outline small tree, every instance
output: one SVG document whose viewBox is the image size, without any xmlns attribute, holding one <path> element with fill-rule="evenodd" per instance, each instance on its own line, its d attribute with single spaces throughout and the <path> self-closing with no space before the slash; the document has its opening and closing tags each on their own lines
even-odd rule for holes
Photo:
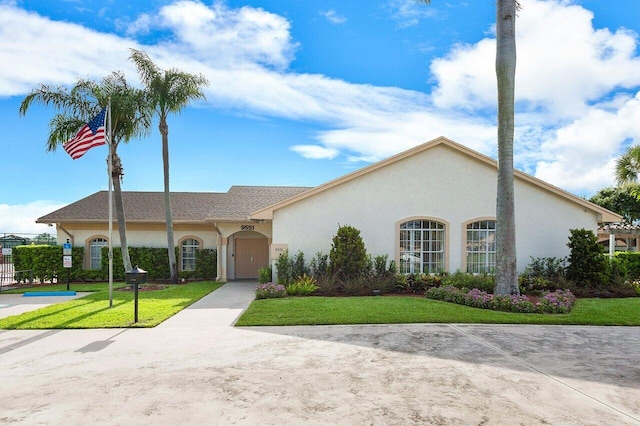
<svg viewBox="0 0 640 426">
<path fill-rule="evenodd" d="M 361 237 L 359 230 L 351 226 L 347 225 L 345 226 L 339 226 L 337 233 L 333 238 L 332 246 L 329 257 L 331 273 L 336 275 L 344 279 L 350 279 L 362 276 L 368 272 L 369 263 L 364 243 Z"/>
<path fill-rule="evenodd" d="M 598 244 L 597 238 L 591 230 L 579 229 L 572 229 L 567 246 L 570 248 L 569 264 L 566 274 L 567 278 L 579 287 L 599 286 L 608 282 L 609 270 L 607 260 L 604 256 L 604 248 Z"/>
</svg>

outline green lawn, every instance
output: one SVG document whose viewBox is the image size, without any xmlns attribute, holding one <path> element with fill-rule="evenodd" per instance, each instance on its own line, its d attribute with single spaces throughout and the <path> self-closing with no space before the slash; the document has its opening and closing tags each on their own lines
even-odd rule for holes
<svg viewBox="0 0 640 426">
<path fill-rule="evenodd" d="M 138 315 L 138 322 L 134 324 L 134 293 L 130 291 L 118 291 L 114 289 L 124 287 L 123 283 L 114 283 L 113 300 L 113 307 L 109 309 L 109 299 L 108 284 L 71 284 L 70 289 L 81 292 L 90 291 L 94 293 L 81 298 L 53 305 L 23 314 L 0 319 L 0 329 L 51 329 L 96 328 L 153 327 L 221 286 L 221 283 L 207 281 L 178 285 L 173 285 L 161 290 L 139 292 Z M 53 291 L 66 290 L 66 284 L 53 285 L 11 292 L 42 291 Z"/>
<path fill-rule="evenodd" d="M 235 325 L 242 326 L 346 324 L 432 323 L 476 323 L 499 324 L 541 324 L 564 325 L 609 325 L 640 326 L 640 298 L 610 299 L 579 299 L 570 314 L 525 314 L 501 312 L 470 307 L 418 297 L 375 297 L 291 297 L 279 299 L 255 300 Z"/>
</svg>

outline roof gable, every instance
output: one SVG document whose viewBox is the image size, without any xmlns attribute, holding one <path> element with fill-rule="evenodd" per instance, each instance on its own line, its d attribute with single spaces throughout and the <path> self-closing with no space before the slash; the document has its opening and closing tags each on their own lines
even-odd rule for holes
<svg viewBox="0 0 640 426">
<path fill-rule="evenodd" d="M 274 211 L 351 181 L 389 166 L 438 146 L 445 146 L 471 159 L 486 165 L 497 171 L 497 162 L 493 159 L 444 137 L 440 137 L 353 172 L 290 198 L 253 212 L 250 217 L 256 220 L 272 220 Z M 622 220 L 621 216 L 539 179 L 520 171 L 514 170 L 515 179 L 526 182 L 541 190 L 558 196 L 570 202 L 581 206 L 598 214 L 600 222 L 618 222 Z"/>
</svg>

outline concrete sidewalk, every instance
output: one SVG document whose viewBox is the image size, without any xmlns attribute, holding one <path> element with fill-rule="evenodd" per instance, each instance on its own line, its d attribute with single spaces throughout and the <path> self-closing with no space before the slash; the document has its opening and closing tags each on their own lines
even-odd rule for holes
<svg viewBox="0 0 640 426">
<path fill-rule="evenodd" d="M 640 425 L 640 327 L 521 326 L 433 324 L 237 328 L 229 326 L 252 300 L 254 283 L 229 283 L 154 329 L 124 329 L 16 331 L 0 330 L 0 424 L 131 425 L 181 424 L 200 425 L 431 425 L 512 425 Z"/>
<path fill-rule="evenodd" d="M 257 282 L 244 281 L 228 282 L 220 288 L 204 297 L 187 308 L 179 312 L 156 327 L 157 328 L 204 328 L 225 326 L 228 327 L 233 325 L 241 314 L 251 303 L 255 298 L 255 289 Z"/>
</svg>

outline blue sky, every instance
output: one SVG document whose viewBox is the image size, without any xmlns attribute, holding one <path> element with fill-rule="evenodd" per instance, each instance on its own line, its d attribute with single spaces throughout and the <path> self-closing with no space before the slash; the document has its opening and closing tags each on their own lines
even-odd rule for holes
<svg viewBox="0 0 640 426">
<path fill-rule="evenodd" d="M 99 80 L 114 70 L 123 71 L 131 83 L 138 85 L 136 70 L 128 59 L 130 47 L 144 50 L 159 66 L 204 74 L 212 83 L 205 89 L 207 99 L 169 117 L 172 191 L 226 191 L 232 185 L 290 185 L 315 186 L 441 135 L 496 158 L 494 1 L 435 0 L 428 6 L 409 0 L 339 1 L 307 1 L 89 0 L 0 0 L 0 139 L 3 181 L 0 187 L 0 233 L 42 233 L 52 229 L 34 223 L 36 218 L 107 187 L 106 147 L 97 147 L 75 162 L 61 149 L 51 154 L 44 150 L 53 109 L 34 105 L 23 118 L 18 115 L 18 107 L 25 95 L 39 84 L 72 85 L 79 77 Z M 640 3 L 636 0 L 615 0 L 615 6 L 599 0 L 523 0 L 517 23 L 516 167 L 578 195 L 589 196 L 613 182 L 612 172 L 615 159 L 629 146 L 640 142 Z M 118 148 L 125 169 L 124 190 L 162 191 L 161 140 L 155 123 L 151 136 Z"/>
</svg>

